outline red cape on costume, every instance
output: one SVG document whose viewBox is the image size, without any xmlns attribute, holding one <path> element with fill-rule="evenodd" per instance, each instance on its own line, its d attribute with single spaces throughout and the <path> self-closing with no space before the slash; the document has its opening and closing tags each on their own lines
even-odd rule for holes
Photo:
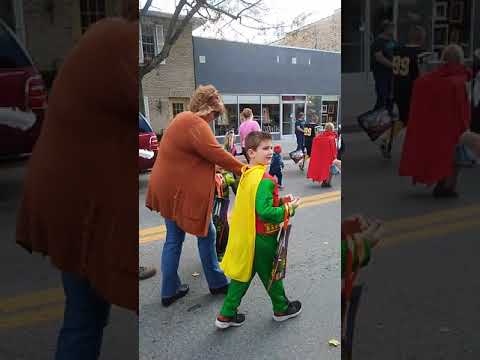
<svg viewBox="0 0 480 360">
<path fill-rule="evenodd" d="M 399 171 L 399 176 L 409 176 L 413 178 L 413 182 L 431 185 L 453 174 L 454 166 L 454 152 L 460 136 L 469 126 L 470 112 L 468 99 L 466 93 L 465 82 L 469 80 L 471 75 L 468 69 L 462 65 L 447 64 L 441 66 L 434 71 L 416 80 L 414 85 L 409 118 Z"/>
<path fill-rule="evenodd" d="M 312 143 L 312 148 L 311 157 L 307 174 L 307 178 L 311 179 L 314 181 L 323 181 L 328 179 L 330 175 L 330 168 L 337 155 L 337 151 L 335 139 L 336 139 L 336 132 L 326 131 L 321 133 L 315 137 Z"/>
</svg>

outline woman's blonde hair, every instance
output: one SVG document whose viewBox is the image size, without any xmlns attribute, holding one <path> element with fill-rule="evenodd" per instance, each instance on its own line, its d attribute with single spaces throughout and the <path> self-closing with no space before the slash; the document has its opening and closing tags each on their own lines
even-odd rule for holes
<svg viewBox="0 0 480 360">
<path fill-rule="evenodd" d="M 244 108 L 241 114 L 242 119 L 244 119 L 245 120 L 250 118 L 253 117 L 253 111 L 249 108 Z"/>
<path fill-rule="evenodd" d="M 449 63 L 453 63 L 464 64 L 464 52 L 461 46 L 460 46 L 456 44 L 449 44 L 449 45 L 445 47 L 442 53 L 441 60 L 444 62 Z"/>
<path fill-rule="evenodd" d="M 231 147 L 233 146 L 235 138 L 235 134 L 233 130 L 229 130 L 226 134 L 224 140 L 224 148 L 230 150 Z"/>
<path fill-rule="evenodd" d="M 224 105 L 222 101 L 219 93 L 216 88 L 212 85 L 208 85 L 202 86 L 201 84 L 195 91 L 190 100 L 189 110 L 199 116 L 205 116 L 213 112 L 217 112 L 221 115 L 225 110 Z"/>
<path fill-rule="evenodd" d="M 327 122 L 325 125 L 325 130 L 332 131 L 334 131 L 334 124 L 331 122 Z"/>
</svg>

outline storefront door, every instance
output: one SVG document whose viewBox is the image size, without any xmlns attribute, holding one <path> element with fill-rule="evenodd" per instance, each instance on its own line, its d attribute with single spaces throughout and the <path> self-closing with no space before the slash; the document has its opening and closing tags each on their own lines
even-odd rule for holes
<svg viewBox="0 0 480 360">
<path fill-rule="evenodd" d="M 298 102 L 296 103 L 283 103 L 282 108 L 282 135 L 294 135 L 294 128 L 295 120 L 301 112 L 305 114 L 305 102 Z"/>
</svg>

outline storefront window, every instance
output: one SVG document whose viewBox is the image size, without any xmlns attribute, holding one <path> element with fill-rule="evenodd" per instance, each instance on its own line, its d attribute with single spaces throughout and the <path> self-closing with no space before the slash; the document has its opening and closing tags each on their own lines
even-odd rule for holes
<svg viewBox="0 0 480 360">
<path fill-rule="evenodd" d="M 320 123 L 322 111 L 322 100 L 321 96 L 307 96 L 306 113 L 306 119 L 308 122 L 313 121 L 317 123 Z"/>
<path fill-rule="evenodd" d="M 215 136 L 224 136 L 229 130 L 233 129 L 235 132 L 235 134 L 238 134 L 238 111 L 237 96 L 227 95 L 223 96 L 223 100 L 225 108 L 225 112 L 220 117 L 215 120 Z"/>
<path fill-rule="evenodd" d="M 337 127 L 337 122 L 338 104 L 338 100 L 337 100 L 330 97 L 325 99 L 322 102 L 322 115 L 321 117 L 322 121 L 322 125 L 324 126 L 326 122 L 330 122 L 334 124 L 335 127 Z"/>
<path fill-rule="evenodd" d="M 365 0 L 356 0 L 354 1 L 344 1 L 342 4 L 342 17 L 345 13 L 345 18 L 349 18 L 349 21 L 342 21 L 341 26 L 341 39 L 342 43 L 341 47 L 341 63 L 342 73 L 351 73 L 360 72 L 365 70 L 365 35 L 366 23 L 365 12 L 366 5 Z"/>
<path fill-rule="evenodd" d="M 409 2 L 400 2 L 398 6 L 397 33 L 397 40 L 402 44 L 408 43 L 408 36 L 409 30 L 412 25 L 418 25 L 423 27 L 426 31 L 425 48 L 429 51 L 431 50 L 432 36 L 432 1 L 418 1 L 413 3 Z"/>
<path fill-rule="evenodd" d="M 273 133 L 280 133 L 280 105 L 279 96 L 261 96 L 262 108 L 262 130 L 266 132 Z"/>
<path fill-rule="evenodd" d="M 450 43 L 454 43 L 459 45 L 463 48 L 466 59 L 471 56 L 471 10 L 472 4 L 471 0 L 446 0 L 434 3 L 432 11 L 433 16 L 432 44 L 434 53 L 435 52 L 440 56 L 444 48 Z"/>
<path fill-rule="evenodd" d="M 412 3 L 406 2 L 399 2 L 397 26 L 397 33 L 399 42 L 404 43 L 408 42 L 408 30 L 413 23 L 422 26 L 426 31 L 427 35 L 425 45 L 426 51 L 434 51 L 439 59 L 445 46 L 451 43 L 455 43 L 459 45 L 463 48 L 466 58 L 471 57 L 472 27 L 471 9 L 473 5 L 472 0 L 445 0 L 441 1 L 425 1 Z"/>
<path fill-rule="evenodd" d="M 244 108 L 249 108 L 251 109 L 253 113 L 253 117 L 259 124 L 261 127 L 261 115 L 260 96 L 256 95 L 257 96 L 238 96 L 238 101 L 240 105 L 239 107 L 240 115 Z"/>
</svg>

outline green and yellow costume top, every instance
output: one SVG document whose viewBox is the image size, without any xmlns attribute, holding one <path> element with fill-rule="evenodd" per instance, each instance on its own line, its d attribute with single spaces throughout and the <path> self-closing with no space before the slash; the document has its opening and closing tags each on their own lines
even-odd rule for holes
<svg viewBox="0 0 480 360">
<path fill-rule="evenodd" d="M 288 216 L 294 216 L 294 210 L 287 202 L 278 197 L 278 185 L 275 179 L 266 172 L 266 166 L 258 165 L 243 172 L 238 188 L 230 222 L 230 230 L 228 242 L 224 257 L 220 265 L 226 276 L 241 282 L 247 282 L 251 279 L 255 250 L 255 240 L 257 235 L 276 237 L 280 229 L 280 225 L 284 220 L 286 211 Z"/>
</svg>

